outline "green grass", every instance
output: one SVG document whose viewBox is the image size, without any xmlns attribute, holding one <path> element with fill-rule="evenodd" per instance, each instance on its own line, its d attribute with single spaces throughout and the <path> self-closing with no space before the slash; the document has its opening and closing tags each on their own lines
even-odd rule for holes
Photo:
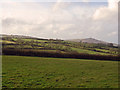
<svg viewBox="0 0 120 90">
<path fill-rule="evenodd" d="M 117 54 L 118 54 L 118 50 L 117 52 L 118 48 L 114 49 L 116 48 L 110 48 L 109 50 L 101 49 L 96 48 L 96 50 L 97 50 L 108 53 Z"/>
<path fill-rule="evenodd" d="M 23 48 L 21 49 L 39 49 L 43 50 L 45 49 L 54 50 L 58 50 L 68 52 L 72 52 L 85 53 L 92 54 L 107 55 L 118 55 L 118 48 L 106 46 L 106 45 L 93 44 L 85 43 L 76 42 L 68 41 L 55 40 L 43 39 L 44 40 L 40 39 L 40 40 L 33 38 L 16 38 L 12 37 L 14 38 L 6 37 L 8 38 L 3 38 L 3 40 L 1 41 L 0 39 L 0 42 L 2 42 L 4 43 L 4 49 L 7 49 L 5 48 L 9 49 L 14 48 L 19 49 Z M 14 40 L 15 42 L 12 41 Z M 14 45 L 9 45 L 12 44 Z"/>
<path fill-rule="evenodd" d="M 3 56 L 2 65 L 2 72 L 3 78 L 2 83 L 3 87 L 14 88 L 28 88 L 26 87 L 33 88 L 48 88 L 52 87 L 57 88 L 117 88 L 118 86 L 118 62 L 114 61 L 100 61 L 92 60 L 74 59 L 55 58 L 31 57 L 17 56 L 16 56 Z"/>
<path fill-rule="evenodd" d="M 112 54 L 98 52 L 93 51 L 89 50 L 82 49 L 76 48 L 72 48 L 72 50 L 74 50 L 78 52 L 79 53 L 83 53 L 92 54 L 105 55 L 110 55 Z"/>
<path fill-rule="evenodd" d="M 10 44 L 10 43 L 14 43 L 16 42 L 4 40 L 0 40 L 0 42 Z"/>
<path fill-rule="evenodd" d="M 13 38 L 11 38 L 15 41 L 17 41 L 19 39 Z"/>
<path fill-rule="evenodd" d="M 33 40 L 39 42 L 49 42 L 46 40 L 40 40 L 28 39 L 23 39 L 21 40 L 28 41 L 32 41 Z"/>
</svg>

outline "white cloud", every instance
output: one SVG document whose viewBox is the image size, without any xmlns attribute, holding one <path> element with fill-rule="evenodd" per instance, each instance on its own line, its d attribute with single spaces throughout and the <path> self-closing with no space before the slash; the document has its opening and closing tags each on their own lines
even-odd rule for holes
<svg viewBox="0 0 120 90">
<path fill-rule="evenodd" d="M 118 2 L 117 1 L 119 0 L 108 0 L 108 6 L 100 7 L 102 8 L 97 9 L 93 17 L 95 19 L 93 20 L 105 19 L 109 17 L 112 19 L 114 18 L 111 18 L 111 16 L 114 17 L 112 16 L 117 15 L 118 11 Z"/>
<path fill-rule="evenodd" d="M 111 4 L 111 2 L 110 1 L 108 6 L 100 6 L 99 4 L 97 8 L 96 6 L 90 7 L 89 5 L 85 7 L 78 3 L 68 3 L 62 2 L 61 0 L 55 3 L 19 3 L 10 3 L 12 2 L 7 3 L 3 3 L 3 8 L 2 6 L 3 11 L 2 22 L 3 29 L 3 33 L 10 34 L 17 34 L 30 35 L 38 37 L 53 38 L 61 38 L 65 39 L 78 38 L 82 38 L 93 37 L 107 41 L 111 41 L 111 40 L 114 42 L 118 41 L 114 39 L 113 40 L 110 38 L 110 34 L 111 33 L 116 32 L 117 28 L 117 12 L 115 4 Z M 111 34 L 113 37 L 111 38 L 116 38 L 115 33 L 113 34 Z"/>
<path fill-rule="evenodd" d="M 117 32 L 112 32 L 108 34 L 109 37 L 117 35 Z"/>
<path fill-rule="evenodd" d="M 84 2 L 90 2 L 90 0 L 81 0 Z"/>
<path fill-rule="evenodd" d="M 113 39 L 116 43 L 118 41 L 117 37 L 118 37 L 117 33 L 118 29 L 118 0 L 108 0 L 108 6 L 101 7 L 96 10 L 93 16 L 94 23 L 95 22 L 100 23 L 95 26 L 95 27 L 99 26 L 100 27 L 99 32 L 102 33 L 98 35 L 100 36 L 104 37 L 102 38 L 107 40 L 109 37 L 109 41 L 113 42 Z M 101 34 L 105 35 L 106 36 L 102 36 L 103 35 Z"/>
</svg>

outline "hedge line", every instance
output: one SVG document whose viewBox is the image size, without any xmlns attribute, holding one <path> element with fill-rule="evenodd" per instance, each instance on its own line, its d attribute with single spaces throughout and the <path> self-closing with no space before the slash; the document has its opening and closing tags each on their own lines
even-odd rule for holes
<svg viewBox="0 0 120 90">
<path fill-rule="evenodd" d="M 5 55 L 10 55 L 25 56 L 33 56 L 44 57 L 48 57 L 63 58 L 72 58 L 83 59 L 87 59 L 100 60 L 104 60 L 115 61 L 119 61 L 120 59 L 120 55 L 116 56 L 108 55 L 100 55 L 86 54 L 82 53 L 70 52 L 62 53 L 58 51 L 54 52 L 55 51 L 38 51 L 36 50 L 37 51 L 33 50 L 17 49 L 2 49 L 2 54 Z"/>
</svg>

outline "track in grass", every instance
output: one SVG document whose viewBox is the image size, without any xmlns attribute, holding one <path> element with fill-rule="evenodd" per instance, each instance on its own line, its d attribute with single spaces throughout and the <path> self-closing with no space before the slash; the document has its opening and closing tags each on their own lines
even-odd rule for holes
<svg viewBox="0 0 120 90">
<path fill-rule="evenodd" d="M 118 86 L 118 62 L 110 61 L 98 61 L 92 60 L 74 59 L 55 58 L 51 58 L 33 57 L 15 56 L 3 56 L 3 58 L 2 62 L 3 62 L 2 66 L 3 71 L 2 76 L 3 74 L 3 78 L 2 85 L 3 83 L 3 88 L 7 87 L 8 88 L 50 88 L 54 87 L 55 88 L 117 88 Z"/>
</svg>

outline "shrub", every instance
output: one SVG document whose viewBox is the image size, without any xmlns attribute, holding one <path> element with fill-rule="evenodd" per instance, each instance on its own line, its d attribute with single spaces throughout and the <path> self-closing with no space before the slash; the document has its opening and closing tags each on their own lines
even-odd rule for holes
<svg viewBox="0 0 120 90">
<path fill-rule="evenodd" d="M 69 52 L 63 53 L 56 51 L 57 52 L 49 51 L 38 51 L 32 50 L 26 49 L 28 50 L 22 49 L 3 49 L 2 51 L 4 56 L 5 55 L 11 55 L 26 56 L 33 56 L 44 57 L 48 57 L 63 58 L 72 58 L 83 59 L 87 59 L 102 60 L 106 60 L 119 61 L 120 59 L 120 55 L 116 56 L 108 55 L 96 55 L 81 53 L 73 52 Z"/>
</svg>

